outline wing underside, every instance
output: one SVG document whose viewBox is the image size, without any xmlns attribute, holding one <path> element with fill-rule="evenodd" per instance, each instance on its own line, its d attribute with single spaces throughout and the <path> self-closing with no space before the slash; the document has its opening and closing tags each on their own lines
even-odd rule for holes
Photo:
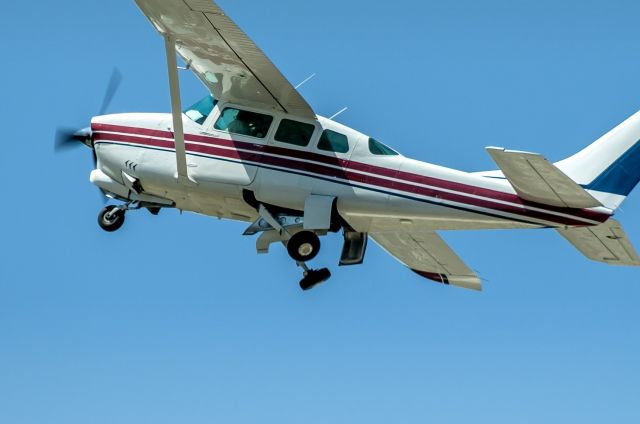
<svg viewBox="0 0 640 424">
<path fill-rule="evenodd" d="M 481 282 L 479 277 L 464 263 L 446 243 L 443 239 L 434 232 L 420 232 L 416 233 L 398 232 L 370 233 L 374 241 L 382 247 L 390 254 L 422 277 L 441 283 L 453 285 L 476 290 L 481 290 Z"/>
<path fill-rule="evenodd" d="M 610 219 L 604 223 L 596 226 L 586 227 L 572 227 L 564 229 L 558 229 L 558 232 L 588 258 L 597 261 L 615 265 L 640 266 L 640 259 L 634 248 L 623 229 L 620 223 L 614 219 Z"/>
<path fill-rule="evenodd" d="M 269 59 L 237 25 L 211 0 L 135 0 L 139 7 L 161 34 L 175 40 L 176 50 L 188 66 L 210 90 L 217 99 L 247 106 L 273 109 L 313 119 L 316 115 L 306 101 L 287 80 Z"/>
</svg>

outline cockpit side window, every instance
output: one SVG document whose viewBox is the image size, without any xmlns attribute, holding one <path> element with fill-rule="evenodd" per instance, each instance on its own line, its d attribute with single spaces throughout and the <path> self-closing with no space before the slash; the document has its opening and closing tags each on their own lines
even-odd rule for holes
<svg viewBox="0 0 640 424">
<path fill-rule="evenodd" d="M 377 155 L 394 156 L 399 154 L 387 146 L 373 138 L 369 138 L 368 146 L 371 154 Z"/>
<path fill-rule="evenodd" d="M 315 129 L 314 125 L 287 119 L 282 119 L 276 132 L 274 139 L 279 142 L 287 143 L 303 147 L 308 145 Z"/>
<path fill-rule="evenodd" d="M 220 116 L 217 120 L 214 126 L 215 129 L 237 134 L 260 138 L 264 138 L 267 134 L 273 120 L 273 116 L 258 113 L 241 110 L 234 108 L 225 108 Z"/>
<path fill-rule="evenodd" d="M 318 149 L 328 151 L 340 153 L 347 153 L 349 149 L 348 139 L 346 135 L 327 129 L 323 131 L 323 132 L 317 145 Z"/>
<path fill-rule="evenodd" d="M 202 125 L 210 114 L 218 101 L 213 98 L 210 94 L 185 110 L 184 113 L 185 115 L 198 124 Z"/>
</svg>

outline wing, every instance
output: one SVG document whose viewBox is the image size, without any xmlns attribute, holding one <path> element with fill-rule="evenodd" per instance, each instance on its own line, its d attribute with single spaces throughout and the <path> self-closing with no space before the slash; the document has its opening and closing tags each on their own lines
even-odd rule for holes
<svg viewBox="0 0 640 424">
<path fill-rule="evenodd" d="M 304 99 L 264 54 L 246 35 L 216 4 L 209 0 L 136 0 L 137 5 L 162 35 L 174 39 L 177 52 L 217 99 L 243 105 L 264 108 L 270 108 L 308 118 L 315 119 L 315 113 Z"/>
<path fill-rule="evenodd" d="M 449 246 L 434 232 L 407 233 L 403 232 L 370 233 L 373 239 L 390 254 L 421 276 L 434 281 L 481 291 L 481 282 L 479 278 L 472 270 L 468 268 Z"/>
<path fill-rule="evenodd" d="M 589 259 L 610 264 L 619 265 L 640 266 L 640 259 L 624 231 L 620 223 L 614 219 L 609 219 L 604 223 L 596 226 L 586 227 L 574 227 L 557 230 L 564 237 Z"/>
</svg>

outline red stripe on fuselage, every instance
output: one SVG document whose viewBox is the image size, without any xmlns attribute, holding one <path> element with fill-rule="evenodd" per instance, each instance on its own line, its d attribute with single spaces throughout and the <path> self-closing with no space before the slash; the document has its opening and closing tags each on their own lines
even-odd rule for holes
<svg viewBox="0 0 640 424">
<path fill-rule="evenodd" d="M 609 215 L 586 209 L 561 208 L 524 201 L 513 194 L 421 175 L 353 161 L 348 161 L 315 153 L 262 144 L 223 139 L 203 135 L 185 134 L 186 149 L 191 152 L 213 155 L 235 160 L 255 162 L 328 176 L 444 200 L 476 206 L 566 225 L 589 225 L 579 218 L 603 223 Z M 173 134 L 167 131 L 93 123 L 92 128 L 96 132 L 95 140 L 110 140 L 171 149 L 175 148 L 173 140 L 160 140 L 156 138 L 173 138 Z M 552 215 L 546 212 L 527 209 L 527 206 L 565 214 L 574 215 L 577 219 Z M 492 201 L 492 199 L 514 203 L 516 205 L 508 205 Z M 126 134 L 102 134 L 97 131 L 117 132 Z M 491 199 L 478 199 L 468 195 L 488 197 Z M 409 183 L 429 185 L 434 187 L 417 186 Z M 358 172 L 373 173 L 377 176 L 365 175 Z M 202 143 L 207 145 L 189 143 L 188 141 Z M 301 160 L 311 161 L 319 163 L 300 162 Z M 392 178 L 400 181 L 389 180 L 381 177 Z M 440 190 L 450 190 L 458 193 L 452 193 Z M 269 155 L 277 155 L 285 157 L 275 157 Z"/>
</svg>

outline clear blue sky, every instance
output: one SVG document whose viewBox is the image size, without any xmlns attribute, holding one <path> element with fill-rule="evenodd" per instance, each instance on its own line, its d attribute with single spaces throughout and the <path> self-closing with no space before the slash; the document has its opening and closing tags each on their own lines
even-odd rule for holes
<svg viewBox="0 0 640 424">
<path fill-rule="evenodd" d="M 98 109 L 113 65 L 119 66 L 125 77 L 110 112 L 170 110 L 162 40 L 132 1 L 41 1 L 5 3 L 0 31 L 5 46 L 0 75 L 3 138 L 0 279 L 0 422 L 9 424 L 268 423 L 567 423 L 640 423 L 640 270 L 612 267 L 586 260 L 552 230 L 445 233 L 444 237 L 486 281 L 482 294 L 423 281 L 371 244 L 364 266 L 338 269 L 339 235 L 326 240 L 317 264 L 332 266 L 334 278 L 311 292 L 301 292 L 297 284 L 300 274 L 280 247 L 267 256 L 256 256 L 253 239 L 240 236 L 245 225 L 167 210 L 156 218 L 144 212 L 129 214 L 124 229 L 111 235 L 100 231 L 95 220 L 102 203 L 88 179 L 92 161 L 88 148 L 54 156 L 52 139 L 56 126 L 84 126 Z M 639 2 L 635 1 L 409 1 L 384 2 L 329 0 L 320 2 L 219 0 L 222 5 L 295 84 L 314 72 L 319 75 L 301 91 L 318 113 L 328 115 L 348 105 L 339 121 L 381 139 L 411 157 L 466 170 L 490 169 L 494 166 L 483 148 L 492 145 L 539 152 L 557 161 L 594 140 L 640 108 Z M 640 194 L 634 191 L 618 215 L 632 240 L 640 247 Z M 206 94 L 200 84 L 188 73 L 182 73 L 184 103 Z"/>
</svg>

